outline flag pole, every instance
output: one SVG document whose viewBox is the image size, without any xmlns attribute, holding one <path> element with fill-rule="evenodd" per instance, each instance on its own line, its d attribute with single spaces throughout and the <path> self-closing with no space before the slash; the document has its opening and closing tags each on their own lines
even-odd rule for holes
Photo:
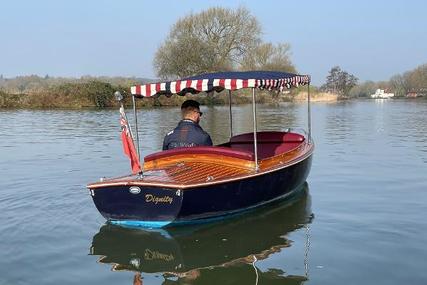
<svg viewBox="0 0 427 285">
<path fill-rule="evenodd" d="M 126 150 L 125 151 L 125 152 L 129 157 L 131 159 L 132 171 L 134 171 L 133 168 L 134 161 L 135 161 L 133 157 L 132 152 L 135 153 L 134 138 L 134 136 L 131 127 L 130 127 L 128 119 L 124 109 L 123 101 L 123 97 L 119 91 L 115 91 L 114 95 L 118 102 L 119 101 L 121 105 L 120 109 L 120 113 L 123 118 L 124 118 L 127 130 L 129 131 L 132 147 L 133 151 L 131 150 L 128 154 Z M 142 174 L 142 166 L 140 165 L 139 148 L 138 146 L 137 153 L 137 158 L 136 156 L 137 164 L 139 169 L 139 173 Z M 138 132 L 137 135 L 137 141 L 138 139 Z M 125 146 L 125 142 L 123 142 L 124 144 Z M 137 133 L 137 128 L 136 131 Z"/>
<path fill-rule="evenodd" d="M 140 154 L 139 141 L 138 126 L 137 117 L 136 106 L 135 97 L 132 95 L 133 108 L 135 123 L 136 140 L 137 150 L 138 159 L 140 162 Z"/>
</svg>

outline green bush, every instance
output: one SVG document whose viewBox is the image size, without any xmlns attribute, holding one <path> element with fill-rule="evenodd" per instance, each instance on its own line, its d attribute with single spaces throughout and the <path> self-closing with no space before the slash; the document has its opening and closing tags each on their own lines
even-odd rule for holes
<svg viewBox="0 0 427 285">
<path fill-rule="evenodd" d="M 0 90 L 0 108 L 17 108 L 21 106 L 21 99 L 22 95 L 14 94 L 9 94 L 5 92 Z"/>
</svg>

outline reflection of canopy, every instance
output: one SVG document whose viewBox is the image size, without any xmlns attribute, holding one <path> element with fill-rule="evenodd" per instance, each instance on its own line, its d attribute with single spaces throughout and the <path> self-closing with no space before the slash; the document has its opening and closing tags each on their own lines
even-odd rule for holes
<svg viewBox="0 0 427 285">
<path fill-rule="evenodd" d="M 219 92 L 225 89 L 230 90 L 236 90 L 244 88 L 255 88 L 271 90 L 281 90 L 308 84 L 310 81 L 310 75 L 299 75 L 290 73 L 269 71 L 248 71 L 246 72 L 223 72 L 204 74 L 174 81 L 154 83 L 150 83 L 143 85 L 139 85 L 131 87 L 131 93 L 136 97 L 148 97 L 162 95 L 170 96 L 174 94 L 183 95 L 187 93 L 194 93 L 215 91 Z"/>
</svg>

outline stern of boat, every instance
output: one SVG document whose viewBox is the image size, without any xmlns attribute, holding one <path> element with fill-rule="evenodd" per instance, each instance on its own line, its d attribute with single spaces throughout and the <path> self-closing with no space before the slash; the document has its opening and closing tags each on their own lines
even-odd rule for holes
<svg viewBox="0 0 427 285">
<path fill-rule="evenodd" d="M 162 227 L 173 222 L 179 213 L 182 205 L 183 193 L 181 189 L 176 189 L 135 185 L 130 184 L 126 185 L 106 185 L 100 186 L 95 184 L 88 185 L 89 190 L 95 205 L 104 218 L 105 218 L 111 223 L 123 226 L 136 227 Z"/>
</svg>

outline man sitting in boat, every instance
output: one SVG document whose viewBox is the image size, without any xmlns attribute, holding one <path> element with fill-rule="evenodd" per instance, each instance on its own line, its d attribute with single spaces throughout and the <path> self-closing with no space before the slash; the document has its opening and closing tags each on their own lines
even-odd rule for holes
<svg viewBox="0 0 427 285">
<path fill-rule="evenodd" d="M 171 131 L 165 136 L 163 144 L 163 150 L 167 150 L 182 147 L 205 146 L 212 146 L 212 142 L 211 138 L 209 134 L 203 130 L 199 124 L 202 114 L 200 110 L 200 105 L 197 101 L 193 100 L 186 100 L 181 106 L 182 120 L 178 124 L 178 125 L 175 129 Z"/>
</svg>

